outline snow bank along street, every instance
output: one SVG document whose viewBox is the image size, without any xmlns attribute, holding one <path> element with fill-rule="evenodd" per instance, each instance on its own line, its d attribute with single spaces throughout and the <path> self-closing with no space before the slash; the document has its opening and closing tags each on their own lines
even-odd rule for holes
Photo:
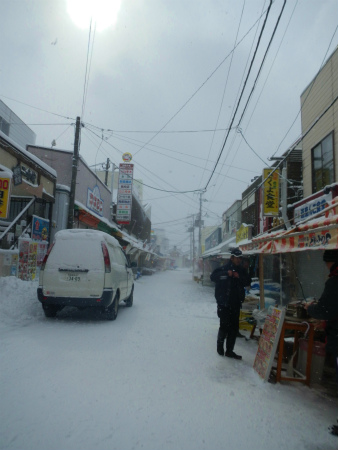
<svg viewBox="0 0 338 450">
<path fill-rule="evenodd" d="M 328 426 L 335 422 L 338 414 L 338 399 L 327 398 L 312 389 L 295 383 L 272 384 L 263 382 L 252 367 L 257 347 L 257 341 L 237 339 L 235 350 L 244 357 L 242 362 L 221 357 L 216 352 L 216 338 L 218 327 L 213 289 L 196 284 L 187 270 L 163 272 L 136 280 L 133 308 L 120 307 L 116 321 L 111 322 L 87 310 L 65 309 L 54 319 L 46 319 L 36 296 L 37 282 L 24 282 L 14 277 L 0 278 L 0 349 L 1 353 L 0 392 L 0 448 L 28 450 L 108 449 L 187 450 L 205 449 L 262 450 L 288 449 L 307 450 L 337 450 L 338 439 L 328 433 Z"/>
</svg>

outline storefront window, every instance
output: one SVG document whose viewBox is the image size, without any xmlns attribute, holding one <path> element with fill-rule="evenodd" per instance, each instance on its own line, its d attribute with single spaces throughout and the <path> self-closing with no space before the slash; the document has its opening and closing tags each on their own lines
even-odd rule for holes
<svg viewBox="0 0 338 450">
<path fill-rule="evenodd" d="M 334 181 L 334 169 L 333 146 L 333 134 L 331 133 L 316 146 L 312 150 L 312 160 L 313 164 L 312 171 L 313 188 L 313 192 L 318 192 L 326 186 L 332 184 Z"/>
</svg>

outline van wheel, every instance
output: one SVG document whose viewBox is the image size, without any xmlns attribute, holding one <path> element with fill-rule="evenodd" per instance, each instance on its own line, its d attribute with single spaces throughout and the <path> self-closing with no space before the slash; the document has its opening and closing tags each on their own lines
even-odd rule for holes
<svg viewBox="0 0 338 450">
<path fill-rule="evenodd" d="M 107 320 L 115 320 L 117 317 L 118 313 L 119 301 L 119 297 L 117 293 L 112 304 L 104 310 Z"/>
<path fill-rule="evenodd" d="M 49 318 L 56 317 L 57 311 L 58 311 L 58 307 L 53 305 L 47 305 L 43 304 L 42 306 L 45 316 Z"/>
<path fill-rule="evenodd" d="M 127 307 L 132 307 L 133 303 L 133 297 L 134 287 L 133 285 L 131 293 L 127 300 L 125 300 L 125 303 Z"/>
</svg>

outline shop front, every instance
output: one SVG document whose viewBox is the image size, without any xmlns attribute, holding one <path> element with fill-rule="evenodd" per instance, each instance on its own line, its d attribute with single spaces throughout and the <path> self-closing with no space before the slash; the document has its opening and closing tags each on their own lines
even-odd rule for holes
<svg viewBox="0 0 338 450">
<path fill-rule="evenodd" d="M 24 149 L 7 136 L 0 132 L 0 232 L 0 276 L 16 275 L 23 279 L 34 279 L 39 269 L 39 264 L 48 246 L 51 236 L 51 222 L 53 207 L 55 201 L 56 171 L 41 160 Z"/>
<path fill-rule="evenodd" d="M 328 274 L 327 268 L 323 261 L 323 251 L 331 249 L 338 249 L 338 196 L 326 203 L 324 209 L 313 214 L 290 229 L 267 233 L 254 238 L 250 241 L 244 241 L 238 244 L 245 255 L 257 255 L 259 260 L 258 269 L 258 293 L 261 311 L 269 306 L 278 308 L 285 313 L 285 321 L 282 328 L 281 341 L 282 345 L 279 350 L 277 380 L 290 380 L 322 383 L 323 376 L 328 384 L 334 379 L 334 365 L 330 354 L 325 356 L 325 334 L 322 324 L 308 316 L 302 306 L 302 302 L 310 302 L 321 297 Z M 290 376 L 282 373 L 282 364 L 288 360 Z M 279 290 L 274 297 L 267 287 L 274 285 Z M 288 339 L 292 340 L 291 354 L 287 355 Z M 302 337 L 300 342 L 295 337 L 294 330 L 299 330 Z M 272 297 L 275 304 L 266 301 Z M 313 352 L 309 360 L 307 352 Z M 271 276 L 277 277 L 275 283 Z M 294 362 L 289 359 L 294 355 Z M 306 358 L 307 363 L 303 364 Z"/>
</svg>

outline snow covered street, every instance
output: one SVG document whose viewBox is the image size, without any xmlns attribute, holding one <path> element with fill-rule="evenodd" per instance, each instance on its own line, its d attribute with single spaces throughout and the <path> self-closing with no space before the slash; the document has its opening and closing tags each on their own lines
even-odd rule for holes
<svg viewBox="0 0 338 450">
<path fill-rule="evenodd" d="M 243 361 L 222 358 L 215 352 L 218 321 L 212 288 L 198 285 L 187 270 L 165 271 L 136 281 L 133 308 L 121 306 L 116 321 L 111 322 L 87 310 L 65 309 L 54 319 L 46 319 L 36 296 L 37 282 L 24 282 L 14 277 L 0 278 L 0 348 L 1 356 L 0 389 L 0 448 L 23 450 L 113 449 L 178 450 L 218 449 L 247 450 L 316 450 L 334 450 L 338 448 L 338 438 L 329 434 L 327 427 L 335 422 L 338 415 L 338 400 L 325 398 L 307 387 L 299 384 L 272 384 L 263 382 L 252 367 L 257 347 L 257 341 L 237 339 L 235 351 L 243 356 Z"/>
</svg>

